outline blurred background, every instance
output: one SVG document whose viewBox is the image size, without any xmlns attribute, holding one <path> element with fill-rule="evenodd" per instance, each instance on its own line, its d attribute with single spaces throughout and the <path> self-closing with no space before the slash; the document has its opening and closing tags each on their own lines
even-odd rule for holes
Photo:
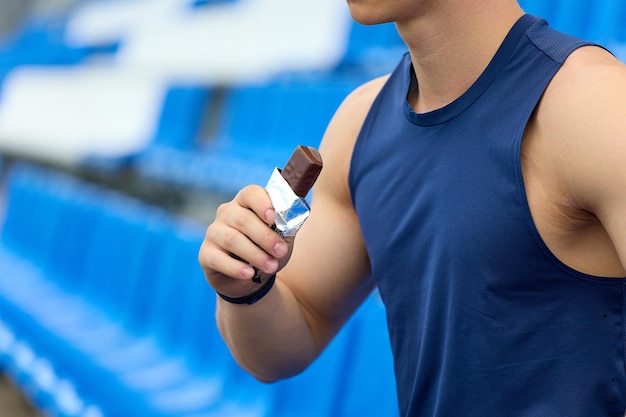
<svg viewBox="0 0 626 417">
<path fill-rule="evenodd" d="M 295 1 L 291 0 L 0 0 L 0 220 L 0 373 L 0 416 L 304 416 L 396 416 L 395 390 L 383 308 L 375 293 L 320 359 L 302 375 L 272 386 L 258 384 L 238 368 L 221 342 L 213 324 L 214 294 L 204 282 L 195 258 L 206 226 L 212 219 L 217 205 L 231 198 L 242 186 L 252 183 L 264 185 L 274 166 L 282 166 L 297 144 L 317 146 L 336 107 L 355 86 L 390 71 L 406 50 L 393 25 L 366 27 L 353 23 L 343 0 Z M 626 3 L 622 0 L 521 0 L 526 11 L 546 18 L 553 27 L 607 46 L 620 60 L 626 57 Z"/>
</svg>

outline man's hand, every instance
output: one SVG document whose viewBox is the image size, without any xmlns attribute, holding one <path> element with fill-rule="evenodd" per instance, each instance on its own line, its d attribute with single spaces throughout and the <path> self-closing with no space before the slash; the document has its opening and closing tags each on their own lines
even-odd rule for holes
<svg viewBox="0 0 626 417">
<path fill-rule="evenodd" d="M 260 186 L 251 185 L 242 189 L 232 201 L 223 204 L 217 209 L 215 221 L 208 227 L 198 258 L 209 284 L 218 292 L 234 298 L 243 297 L 255 291 L 259 284 L 252 281 L 256 267 L 266 275 L 274 274 L 287 262 L 292 246 L 269 227 L 274 224 L 274 210 L 267 192 Z"/>
</svg>

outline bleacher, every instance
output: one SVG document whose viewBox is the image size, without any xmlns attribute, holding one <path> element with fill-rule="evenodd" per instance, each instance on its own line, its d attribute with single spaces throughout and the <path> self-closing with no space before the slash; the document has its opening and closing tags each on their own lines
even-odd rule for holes
<svg viewBox="0 0 626 417">
<path fill-rule="evenodd" d="M 48 13 L 32 12 L 0 41 L 0 209 L 0 367 L 45 416 L 74 417 L 345 416 L 398 416 L 392 362 L 382 302 L 373 294 L 310 369 L 295 377 L 270 385 L 257 382 L 238 367 L 219 336 L 214 321 L 215 294 L 206 283 L 197 261 L 197 252 L 216 205 L 250 183 L 264 184 L 274 166 L 282 166 L 296 144 L 317 146 L 336 107 L 351 90 L 364 81 L 389 71 L 406 50 L 392 24 L 368 28 L 352 22 L 342 1 L 324 0 L 300 6 L 292 0 L 81 0 Z M 525 0 L 520 2 L 528 12 L 546 17 L 552 26 L 607 46 L 620 57 L 626 43 L 626 2 L 610 0 Z M 280 20 L 295 19 L 290 26 L 268 26 L 263 34 L 239 23 L 276 10 L 281 9 Z M 313 23 L 310 28 L 294 16 L 305 17 Z"/>
<path fill-rule="evenodd" d="M 167 416 L 257 415 L 261 416 L 332 415 L 349 400 L 365 408 L 393 411 L 393 380 L 390 373 L 390 358 L 385 353 L 386 335 L 369 330 L 383 327 L 381 305 L 372 298 L 313 367 L 298 377 L 273 385 L 260 384 L 240 370 L 221 341 L 214 324 L 215 293 L 206 285 L 195 258 L 203 235 L 201 226 L 129 197 L 32 165 L 14 164 L 7 179 L 8 207 L 0 252 L 0 356 L 2 365 L 38 406 L 52 415 Z M 364 360 L 374 369 L 380 368 L 380 373 L 361 379 L 357 370 Z M 369 390 L 379 395 L 364 399 L 360 396 Z M 350 415 L 355 408 L 350 406 L 343 415 Z"/>
</svg>

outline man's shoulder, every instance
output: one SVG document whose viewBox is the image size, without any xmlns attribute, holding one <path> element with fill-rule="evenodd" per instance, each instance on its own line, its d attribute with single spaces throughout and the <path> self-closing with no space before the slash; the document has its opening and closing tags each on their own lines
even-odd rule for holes
<svg viewBox="0 0 626 417">
<path fill-rule="evenodd" d="M 389 76 L 382 76 L 365 83 L 353 90 L 344 100 L 336 111 L 327 128 L 320 145 L 320 152 L 324 161 L 324 169 L 316 185 L 314 202 L 320 200 L 321 196 L 332 196 L 333 201 L 339 201 L 345 206 L 350 207 L 351 203 L 348 182 L 352 153 L 364 122 L 374 101 L 383 87 Z"/>
<path fill-rule="evenodd" d="M 626 87 L 626 65 L 606 50 L 600 47 L 594 46 L 586 46 L 577 49 L 572 53 L 565 62 L 555 78 L 554 84 L 560 88 L 557 92 L 569 92 L 574 95 L 581 94 L 593 96 L 605 94 Z"/>
<path fill-rule="evenodd" d="M 577 49 L 569 56 L 548 87 L 544 95 L 540 109 L 541 114 L 549 120 L 570 120 L 577 124 L 594 119 L 603 118 L 614 112 L 623 112 L 626 108 L 626 66 L 607 51 L 599 47 L 593 46 L 586 46 Z"/>
<path fill-rule="evenodd" d="M 390 75 L 385 75 L 366 82 L 355 89 L 345 98 L 335 113 L 328 127 L 322 145 L 327 142 L 326 146 L 338 146 L 352 148 L 373 103 L 388 79 Z"/>
<path fill-rule="evenodd" d="M 584 47 L 573 52 L 556 75 L 546 91 L 541 101 L 535 116 L 537 126 L 548 150 L 553 156 L 549 160 L 560 167 L 559 172 L 564 173 L 571 195 L 590 193 L 580 193 L 575 189 L 581 184 L 590 183 L 589 179 L 606 167 L 620 154 L 624 153 L 624 134 L 626 127 L 626 66 L 604 49 L 597 47 Z"/>
<path fill-rule="evenodd" d="M 352 91 L 346 98 L 343 104 L 345 106 L 369 110 L 371 105 L 382 89 L 390 76 L 389 74 L 375 78 L 362 84 Z"/>
</svg>

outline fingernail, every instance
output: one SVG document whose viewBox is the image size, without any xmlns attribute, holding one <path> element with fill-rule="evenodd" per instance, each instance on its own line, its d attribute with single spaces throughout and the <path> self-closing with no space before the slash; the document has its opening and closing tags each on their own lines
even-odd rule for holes
<svg viewBox="0 0 626 417">
<path fill-rule="evenodd" d="M 253 268 L 249 267 L 245 267 L 242 271 L 242 277 L 245 279 L 252 279 L 255 274 L 255 272 Z"/>
<path fill-rule="evenodd" d="M 282 242 L 279 242 L 274 245 L 273 249 L 273 253 L 277 258 L 281 258 L 286 255 L 288 249 L 286 244 Z"/>
<path fill-rule="evenodd" d="M 268 209 L 265 213 L 265 218 L 266 222 L 270 224 L 274 224 L 275 222 L 275 214 L 273 209 Z"/>
<path fill-rule="evenodd" d="M 278 267 L 278 262 L 275 260 L 273 259 L 266 262 L 266 271 L 264 272 L 270 273 L 274 272 Z"/>
</svg>

